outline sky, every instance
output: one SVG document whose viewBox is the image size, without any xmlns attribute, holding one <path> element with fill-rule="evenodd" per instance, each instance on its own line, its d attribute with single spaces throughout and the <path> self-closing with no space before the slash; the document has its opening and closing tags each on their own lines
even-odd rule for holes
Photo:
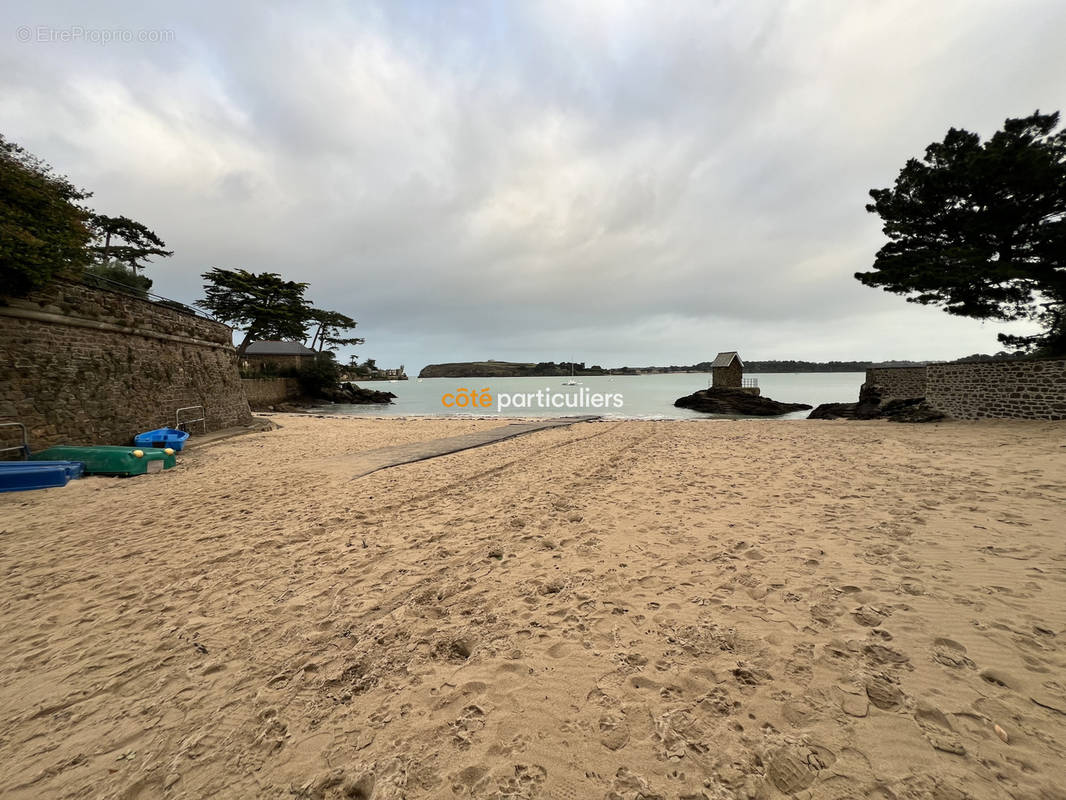
<svg viewBox="0 0 1066 800">
<path fill-rule="evenodd" d="M 999 350 L 997 332 L 1032 332 L 1031 326 L 964 320 L 858 283 L 852 274 L 869 269 L 884 239 L 879 218 L 865 211 L 869 189 L 891 186 L 901 166 L 954 126 L 989 136 L 1009 117 L 1066 109 L 1066 4 L 1060 0 L 811 2 L 434 2 L 206 3 L 0 2 L 0 130 L 94 194 L 89 202 L 99 213 L 130 216 L 155 230 L 176 254 L 149 267 L 157 293 L 187 302 L 203 297 L 201 273 L 215 266 L 274 272 L 309 283 L 313 302 L 356 318 L 366 345 L 340 352 L 415 371 L 427 363 L 470 360 L 573 360 L 606 366 L 696 363 L 736 349 L 747 359 L 943 359 Z"/>
</svg>

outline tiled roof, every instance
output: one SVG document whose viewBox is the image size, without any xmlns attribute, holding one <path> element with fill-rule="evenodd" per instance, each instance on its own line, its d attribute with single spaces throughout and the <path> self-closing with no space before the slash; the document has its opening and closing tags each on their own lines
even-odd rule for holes
<svg viewBox="0 0 1066 800">
<path fill-rule="evenodd" d="M 245 351 L 245 355 L 315 355 L 315 351 L 308 348 L 299 342 L 289 341 L 268 341 L 256 341 L 249 345 Z"/>
<path fill-rule="evenodd" d="M 741 367 L 743 368 L 743 363 L 736 351 L 719 352 L 711 365 L 712 368 L 719 367 L 727 367 L 731 365 L 734 358 L 739 362 Z"/>
</svg>

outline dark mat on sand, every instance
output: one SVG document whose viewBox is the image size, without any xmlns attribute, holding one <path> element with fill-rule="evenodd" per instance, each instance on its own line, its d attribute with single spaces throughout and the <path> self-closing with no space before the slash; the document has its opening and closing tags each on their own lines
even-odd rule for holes
<svg viewBox="0 0 1066 800">
<path fill-rule="evenodd" d="M 525 422 L 517 422 L 468 434 L 369 450 L 339 459 L 334 462 L 335 466 L 342 467 L 356 478 L 387 468 L 437 457 L 502 441 L 508 439 L 542 430 L 568 426 L 576 423 L 597 420 L 599 416 L 574 416 Z"/>
</svg>

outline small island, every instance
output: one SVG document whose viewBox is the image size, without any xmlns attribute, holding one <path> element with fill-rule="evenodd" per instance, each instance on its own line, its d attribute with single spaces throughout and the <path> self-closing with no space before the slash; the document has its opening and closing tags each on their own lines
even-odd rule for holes
<svg viewBox="0 0 1066 800">
<path fill-rule="evenodd" d="M 744 364 L 736 351 L 720 352 L 710 364 L 712 376 L 712 386 L 676 400 L 674 406 L 706 413 L 752 416 L 776 416 L 795 411 L 808 410 L 813 406 L 800 403 L 782 403 L 762 396 L 754 379 L 743 378 Z"/>
</svg>

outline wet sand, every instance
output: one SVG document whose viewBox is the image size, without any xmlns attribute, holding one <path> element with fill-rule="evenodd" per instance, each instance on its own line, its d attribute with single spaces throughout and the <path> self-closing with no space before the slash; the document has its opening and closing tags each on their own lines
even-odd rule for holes
<svg viewBox="0 0 1066 800">
<path fill-rule="evenodd" d="M 282 430 L 244 436 L 192 451 L 167 473 L 127 480 L 91 478 L 58 490 L 0 495 L 0 764 L 0 796 L 7 798 L 633 798 L 1066 798 L 1066 428 L 1062 424 L 999 422 L 926 425 L 788 421 L 583 423 L 353 478 L 326 461 L 386 446 L 470 433 L 503 423 L 490 421 L 323 419 L 278 415 Z"/>
</svg>

